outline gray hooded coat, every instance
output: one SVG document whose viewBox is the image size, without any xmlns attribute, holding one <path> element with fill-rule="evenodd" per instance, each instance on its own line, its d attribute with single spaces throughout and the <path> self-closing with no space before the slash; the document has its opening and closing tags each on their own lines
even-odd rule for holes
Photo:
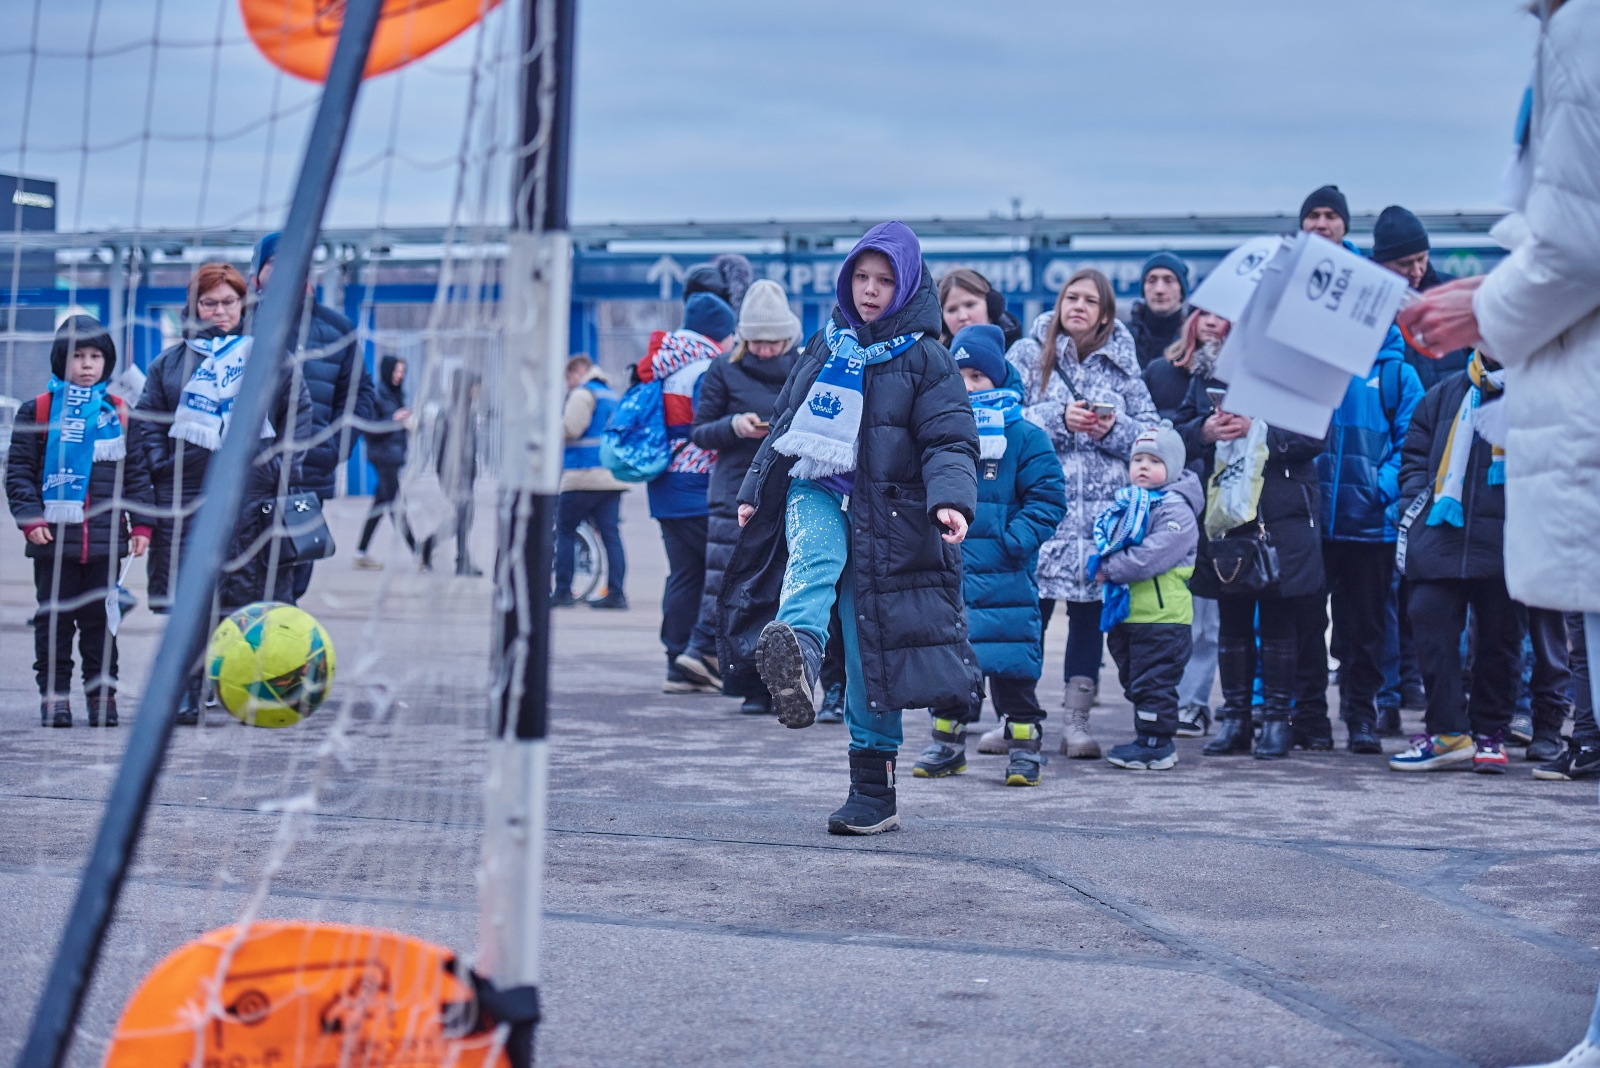
<svg viewBox="0 0 1600 1068">
<path fill-rule="evenodd" d="M 1041 547 L 1038 567 L 1039 597 L 1083 602 L 1101 600 L 1102 586 L 1087 576 L 1088 557 L 1095 552 L 1093 529 L 1097 516 L 1112 504 L 1115 491 L 1127 483 L 1127 468 L 1133 443 L 1141 432 L 1159 423 L 1159 416 L 1144 383 L 1129 330 L 1118 320 L 1105 346 L 1079 361 L 1072 340 L 1063 332 L 1057 338 L 1055 365 L 1041 397 L 1043 337 L 1054 311 L 1037 316 L 1028 335 L 1012 346 L 1006 357 L 1021 375 L 1025 386 L 1023 415 L 1046 432 L 1063 467 L 1068 509 L 1054 536 Z M 1098 441 L 1083 433 L 1068 432 L 1064 419 L 1065 408 L 1076 398 L 1092 403 L 1107 402 L 1116 406 L 1116 420 L 1106 436 Z"/>
</svg>

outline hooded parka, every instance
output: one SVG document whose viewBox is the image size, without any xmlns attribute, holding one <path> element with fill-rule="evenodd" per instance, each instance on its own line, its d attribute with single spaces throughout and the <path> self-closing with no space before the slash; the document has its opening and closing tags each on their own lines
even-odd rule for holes
<svg viewBox="0 0 1600 1068">
<path fill-rule="evenodd" d="M 1139 434 L 1160 421 L 1139 369 L 1131 333 L 1117 320 L 1106 345 L 1079 361 L 1072 340 L 1063 330 L 1057 337 L 1055 365 L 1041 396 L 1041 347 L 1053 310 L 1036 317 L 1029 336 L 1012 347 L 1006 357 L 1020 373 L 1024 388 L 1024 416 L 1048 434 L 1064 473 L 1068 509 L 1054 536 L 1041 547 L 1038 571 L 1040 597 L 1082 602 L 1101 600 L 1102 586 L 1087 576 L 1088 559 L 1095 551 L 1093 529 L 1096 517 L 1113 503 L 1115 491 L 1127 483 L 1127 470 L 1131 449 Z M 1087 434 L 1067 431 L 1064 411 L 1074 399 L 1114 404 L 1117 416 L 1110 431 L 1098 441 Z"/>
<path fill-rule="evenodd" d="M 394 368 L 402 361 L 392 355 L 381 358 L 379 380 L 375 386 L 373 399 L 374 407 L 373 420 L 391 430 L 365 432 L 367 459 L 375 467 L 404 468 L 408 453 L 408 433 L 405 427 L 394 419 L 395 414 L 407 407 L 402 382 L 398 387 L 392 383 Z"/>
<path fill-rule="evenodd" d="M 948 506 L 972 520 L 977 506 L 977 432 L 964 384 L 952 356 L 937 340 L 942 316 L 931 277 L 924 265 L 918 289 L 903 308 L 856 329 L 862 346 L 920 330 L 924 337 L 891 360 L 864 368 L 863 405 L 853 489 L 848 503 L 858 636 L 868 705 L 876 710 L 967 707 L 982 680 L 969 643 L 962 594 L 961 548 L 944 543 L 935 512 Z M 776 616 L 788 555 L 784 523 L 792 459 L 770 447 L 784 434 L 830 354 L 820 332 L 811 338 L 778 398 L 771 433 L 764 439 L 737 496 L 740 503 L 757 506 L 734 548 L 719 598 L 719 652 L 725 669 L 752 671 L 755 645 L 762 628 Z M 843 329 L 850 323 L 836 306 L 833 321 Z"/>
<path fill-rule="evenodd" d="M 971 640 L 984 674 L 1011 679 L 1037 680 L 1043 671 L 1042 629 L 1036 573 L 1039 547 L 1052 536 L 1066 513 L 1065 481 L 1049 437 L 1024 417 L 1005 427 L 1006 451 L 1000 459 L 978 459 L 978 511 L 962 547 L 965 595 Z M 1022 380 L 1012 366 L 1005 387 L 1022 391 Z"/>
</svg>

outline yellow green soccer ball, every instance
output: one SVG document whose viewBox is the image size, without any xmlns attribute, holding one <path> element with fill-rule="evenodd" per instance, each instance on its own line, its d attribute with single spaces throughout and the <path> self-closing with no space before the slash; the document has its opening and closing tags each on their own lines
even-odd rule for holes
<svg viewBox="0 0 1600 1068">
<path fill-rule="evenodd" d="M 240 722 L 258 727 L 279 728 L 294 725 L 318 710 L 331 688 L 335 671 L 335 653 L 329 634 L 312 615 L 294 606 L 275 602 L 258 602 L 237 610 L 220 624 L 210 639 L 207 655 L 208 675 L 222 703 Z"/>
</svg>

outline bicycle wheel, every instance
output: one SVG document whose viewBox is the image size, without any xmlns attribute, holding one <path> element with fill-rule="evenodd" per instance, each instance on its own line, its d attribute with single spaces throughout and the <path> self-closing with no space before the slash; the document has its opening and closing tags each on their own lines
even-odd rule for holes
<svg viewBox="0 0 1600 1068">
<path fill-rule="evenodd" d="M 580 524 L 577 530 L 574 576 L 571 591 L 574 598 L 580 601 L 603 595 L 607 569 L 605 552 L 598 533 L 588 521 Z"/>
</svg>

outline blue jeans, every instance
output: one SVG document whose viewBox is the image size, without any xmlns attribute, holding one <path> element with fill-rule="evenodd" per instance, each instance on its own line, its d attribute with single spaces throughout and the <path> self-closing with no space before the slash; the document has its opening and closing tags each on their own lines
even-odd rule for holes
<svg viewBox="0 0 1600 1068">
<path fill-rule="evenodd" d="M 1193 597 L 1192 643 L 1190 656 L 1178 688 L 1179 708 L 1196 705 L 1208 707 L 1217 670 L 1218 636 L 1220 617 L 1217 602 L 1212 599 Z"/>
<path fill-rule="evenodd" d="M 776 619 L 816 640 L 819 651 L 827 647 L 829 618 L 837 593 L 845 659 L 845 719 L 850 731 L 852 749 L 898 750 L 903 740 L 900 710 L 870 710 L 866 695 L 854 606 L 854 579 L 850 561 L 849 515 L 843 510 L 843 496 L 810 480 L 792 480 L 786 502 L 785 529 L 790 553 Z"/>
</svg>

